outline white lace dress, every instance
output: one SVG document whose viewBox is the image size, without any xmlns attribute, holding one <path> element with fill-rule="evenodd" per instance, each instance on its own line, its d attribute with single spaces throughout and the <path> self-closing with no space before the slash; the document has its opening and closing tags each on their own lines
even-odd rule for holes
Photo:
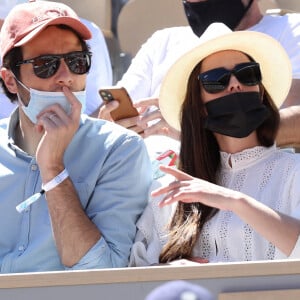
<svg viewBox="0 0 300 300">
<path fill-rule="evenodd" d="M 300 219 L 300 155 L 277 149 L 273 146 L 269 148 L 259 147 L 248 149 L 236 154 L 221 153 L 221 167 L 218 176 L 218 184 L 247 194 L 275 210 Z M 219 211 L 210 221 L 206 223 L 200 236 L 193 250 L 193 256 L 206 258 L 211 262 L 225 262 L 282 259 L 287 257 L 233 213 L 229 211 Z M 159 254 L 167 239 L 166 227 L 175 209 L 175 205 L 162 208 L 157 207 L 158 199 L 150 199 L 149 204 L 138 222 L 138 232 L 132 250 L 130 261 L 130 266 L 144 266 L 158 263 Z M 300 237 L 292 253 L 288 258 L 300 258 Z M 166 176 L 153 184 L 153 189 L 160 185 L 172 181 L 172 177 Z"/>
</svg>

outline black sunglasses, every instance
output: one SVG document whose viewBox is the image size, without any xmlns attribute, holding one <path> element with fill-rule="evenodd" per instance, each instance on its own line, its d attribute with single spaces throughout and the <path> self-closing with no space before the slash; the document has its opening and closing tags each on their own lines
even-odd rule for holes
<svg viewBox="0 0 300 300">
<path fill-rule="evenodd" d="M 91 66 L 91 59 L 92 53 L 87 51 L 76 51 L 71 53 L 52 55 L 42 55 L 34 58 L 21 61 L 16 64 L 16 66 L 20 66 L 20 65 L 29 63 L 33 64 L 33 68 L 34 72 L 37 77 L 45 79 L 51 77 L 56 73 L 59 68 L 62 57 L 63 58 L 69 69 L 72 73 L 80 75 L 84 74 L 88 72 Z"/>
<path fill-rule="evenodd" d="M 226 89 L 229 84 L 230 78 L 232 74 L 237 78 L 240 83 L 247 86 L 252 86 L 256 85 L 261 82 L 262 78 L 260 68 L 258 63 L 254 62 L 249 62 L 245 63 L 242 63 L 235 66 L 232 70 L 228 70 L 224 68 L 218 68 L 210 70 L 200 74 L 197 78 L 200 80 L 205 91 L 212 94 L 220 92 Z"/>
</svg>

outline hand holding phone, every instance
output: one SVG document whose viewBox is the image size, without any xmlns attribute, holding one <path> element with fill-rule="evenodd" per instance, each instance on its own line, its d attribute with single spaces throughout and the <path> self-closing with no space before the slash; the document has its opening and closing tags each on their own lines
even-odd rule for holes
<svg viewBox="0 0 300 300">
<path fill-rule="evenodd" d="M 136 108 L 133 106 L 132 101 L 129 95 L 124 87 L 118 87 L 114 86 L 110 87 L 100 88 L 99 93 L 105 103 L 107 103 L 110 101 L 115 100 L 119 102 L 119 107 L 114 110 L 110 113 L 113 120 L 115 121 L 127 118 L 138 116 L 139 114 Z"/>
</svg>

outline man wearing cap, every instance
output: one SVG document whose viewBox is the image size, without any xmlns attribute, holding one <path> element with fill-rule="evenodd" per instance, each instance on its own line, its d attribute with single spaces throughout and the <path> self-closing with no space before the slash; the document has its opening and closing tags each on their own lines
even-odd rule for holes
<svg viewBox="0 0 300 300">
<path fill-rule="evenodd" d="M 61 3 L 40 1 L 16 5 L 6 18 L 1 31 L 0 46 L 3 64 L 1 71 L 6 93 L 12 99 L 17 98 L 19 107 L 8 120 L 3 120 L 1 124 L 0 137 L 0 269 L 2 273 L 119 267 L 127 266 L 129 254 L 136 230 L 136 220 L 146 205 L 148 189 L 151 181 L 151 169 L 146 149 L 141 138 L 137 135 L 118 126 L 102 120 L 92 119 L 80 113 L 85 104 L 85 93 L 86 75 L 91 65 L 91 56 L 85 40 L 91 38 L 90 31 L 79 19 L 73 10 Z"/>
<path fill-rule="evenodd" d="M 86 89 L 88 102 L 86 104 L 85 113 L 91 116 L 98 107 L 102 100 L 98 92 L 100 86 L 107 86 L 112 84 L 112 69 L 109 54 L 103 33 L 97 25 L 90 21 L 83 18 L 79 18 L 89 29 L 92 33 L 92 38 L 88 42 L 89 45 L 93 54 L 93 63 L 87 76 Z M 0 87 L 0 103 L 1 107 L 0 114 L 0 119 L 3 118 L 8 117 L 17 106 L 17 102 L 10 102 Z M 0 0 L 0 29 L 5 18 L 11 9 L 18 4 L 28 2 L 27 0 Z M 0 60 L 0 66 L 1 64 L 1 58 Z"/>
</svg>

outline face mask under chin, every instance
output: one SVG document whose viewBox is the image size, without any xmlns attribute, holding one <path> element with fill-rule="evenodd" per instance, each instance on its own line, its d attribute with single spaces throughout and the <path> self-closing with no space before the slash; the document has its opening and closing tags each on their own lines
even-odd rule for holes
<svg viewBox="0 0 300 300">
<path fill-rule="evenodd" d="M 71 106 L 69 102 L 63 92 L 55 92 L 41 91 L 26 87 L 23 83 L 18 80 L 22 87 L 30 92 L 29 99 L 30 99 L 27 107 L 22 100 L 19 94 L 17 94 L 21 107 L 26 116 L 29 118 L 32 123 L 36 124 L 37 120 L 36 116 L 46 108 L 51 105 L 55 104 L 59 104 L 64 110 L 68 115 L 71 110 Z M 85 110 L 86 104 L 86 91 L 73 92 L 73 95 L 81 102 L 82 106 L 82 112 L 86 111 Z"/>
</svg>

